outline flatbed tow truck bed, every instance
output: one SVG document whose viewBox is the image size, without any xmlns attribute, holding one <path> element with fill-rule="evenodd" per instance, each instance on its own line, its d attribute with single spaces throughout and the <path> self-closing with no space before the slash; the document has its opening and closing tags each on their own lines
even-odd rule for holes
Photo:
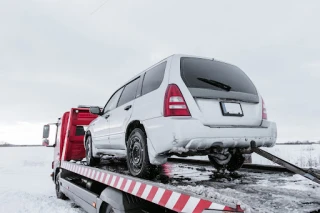
<svg viewBox="0 0 320 213">
<path fill-rule="evenodd" d="M 142 199 L 163 207 L 174 212 L 210 213 L 226 211 L 231 211 L 244 212 L 235 204 L 231 204 L 230 207 L 226 205 L 222 205 L 214 201 L 214 199 L 186 192 L 185 191 L 174 186 L 132 177 L 130 176 L 112 172 L 102 169 L 85 166 L 78 163 L 62 162 L 60 167 L 65 170 L 100 183 Z M 84 204 L 83 205 L 88 212 L 95 212 L 95 208 L 99 202 L 97 199 L 99 197 L 88 191 L 86 196 L 77 198 L 78 196 L 73 193 L 73 191 L 80 191 L 75 188 L 79 187 L 67 178 L 61 177 L 60 181 L 61 183 L 61 191 L 67 195 L 72 197 Z M 66 177 L 73 177 L 70 174 Z M 82 192 L 81 194 L 86 194 Z"/>
<path fill-rule="evenodd" d="M 98 168 L 94 168 L 83 165 L 83 162 L 63 162 L 62 167 L 63 168 L 74 173 L 102 183 L 135 196 L 164 207 L 175 212 L 224 212 L 221 210 L 229 210 L 230 213 L 232 206 L 235 210 L 238 204 L 238 211 L 251 212 L 319 212 L 320 208 L 320 186 L 300 176 L 289 172 L 285 172 L 281 169 L 274 171 L 272 166 L 270 171 L 246 168 L 242 169 L 235 175 L 226 174 L 223 178 L 215 176 L 215 170 L 204 162 L 187 162 L 184 160 L 179 163 L 176 159 L 172 162 L 167 163 L 165 168 L 168 179 L 156 179 L 151 181 L 135 178 L 127 175 L 126 163 L 107 164 L 103 164 Z M 211 209 L 211 211 L 205 211 L 205 209 Z"/>
</svg>

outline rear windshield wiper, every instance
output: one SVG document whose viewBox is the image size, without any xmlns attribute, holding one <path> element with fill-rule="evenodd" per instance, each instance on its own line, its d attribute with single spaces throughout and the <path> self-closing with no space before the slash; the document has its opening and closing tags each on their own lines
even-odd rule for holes
<svg viewBox="0 0 320 213">
<path fill-rule="evenodd" d="M 217 81 L 215 81 L 211 79 L 201 78 L 196 78 L 199 80 L 214 86 L 224 90 L 226 91 L 230 91 L 231 89 L 231 87 L 230 86 Z"/>
</svg>

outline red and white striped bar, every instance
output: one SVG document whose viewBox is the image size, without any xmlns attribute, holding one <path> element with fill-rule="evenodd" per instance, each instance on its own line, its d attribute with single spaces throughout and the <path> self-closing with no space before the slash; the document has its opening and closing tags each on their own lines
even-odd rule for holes
<svg viewBox="0 0 320 213">
<path fill-rule="evenodd" d="M 224 210 L 226 211 L 231 210 L 236 210 L 229 207 L 207 200 L 190 195 L 174 191 L 170 189 L 163 188 L 156 183 L 153 183 L 150 181 L 139 179 L 124 175 L 117 174 L 109 171 L 96 168 L 92 168 L 87 166 L 80 165 L 73 163 L 63 161 L 61 164 L 62 168 L 86 177 L 107 185 L 125 192 L 141 198 L 175 211 L 177 212 L 190 213 L 202 213 L 205 209 Z"/>
</svg>

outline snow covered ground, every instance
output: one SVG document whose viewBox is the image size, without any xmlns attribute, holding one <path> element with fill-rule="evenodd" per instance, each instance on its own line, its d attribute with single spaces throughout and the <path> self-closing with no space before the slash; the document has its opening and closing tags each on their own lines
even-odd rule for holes
<svg viewBox="0 0 320 213">
<path fill-rule="evenodd" d="M 84 211 L 80 209 L 71 208 L 71 201 L 64 201 L 56 199 L 54 187 L 52 180 L 50 176 L 51 172 L 51 164 L 53 156 L 53 148 L 45 147 L 9 147 L 5 148 L 0 148 L 0 155 L 2 160 L 0 162 L 0 213 L 55 213 L 59 212 L 68 213 L 84 213 Z"/>
<path fill-rule="evenodd" d="M 274 147 L 270 148 L 262 148 L 265 150 L 296 165 L 300 167 L 307 168 L 311 167 L 314 168 L 320 168 L 320 144 L 313 144 L 311 145 L 275 145 Z M 275 165 L 274 163 L 256 154 L 253 154 L 252 158 L 253 162 L 254 163 L 258 164 Z"/>
</svg>

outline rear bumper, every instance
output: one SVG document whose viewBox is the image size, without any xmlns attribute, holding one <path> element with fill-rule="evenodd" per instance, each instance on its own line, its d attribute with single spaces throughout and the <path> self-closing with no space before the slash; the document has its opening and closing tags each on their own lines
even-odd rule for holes
<svg viewBox="0 0 320 213">
<path fill-rule="evenodd" d="M 209 127 L 205 126 L 198 120 L 190 118 L 169 118 L 161 117 L 144 121 L 143 123 L 147 133 L 148 142 L 152 147 L 154 152 L 152 155 L 156 156 L 159 154 L 167 152 L 170 153 L 187 153 L 191 151 L 195 153 L 215 147 L 232 148 L 246 148 L 250 147 L 250 142 L 255 141 L 257 147 L 271 147 L 275 144 L 277 136 L 277 128 L 275 122 L 264 121 L 261 127 Z"/>
</svg>

